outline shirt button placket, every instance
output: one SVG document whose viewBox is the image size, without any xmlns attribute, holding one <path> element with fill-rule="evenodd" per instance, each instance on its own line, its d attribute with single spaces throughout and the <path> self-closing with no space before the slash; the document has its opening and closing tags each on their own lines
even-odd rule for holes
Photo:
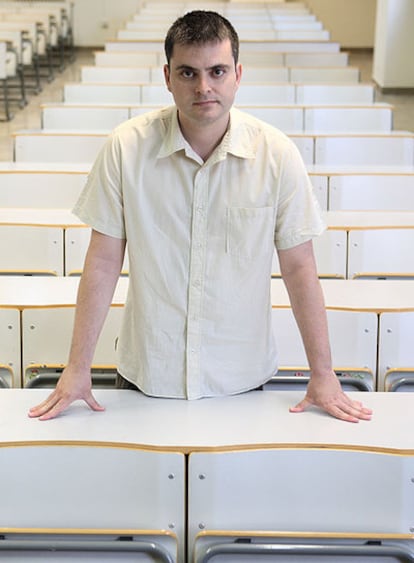
<svg viewBox="0 0 414 563">
<path fill-rule="evenodd" d="M 202 393 L 202 384 L 200 376 L 201 317 L 204 285 L 204 268 L 207 232 L 207 214 L 208 188 L 208 170 L 202 167 L 195 177 L 192 215 L 191 236 L 191 243 L 189 277 L 186 354 L 187 362 L 186 378 L 187 388 L 187 395 L 189 399 L 199 397 Z"/>
</svg>

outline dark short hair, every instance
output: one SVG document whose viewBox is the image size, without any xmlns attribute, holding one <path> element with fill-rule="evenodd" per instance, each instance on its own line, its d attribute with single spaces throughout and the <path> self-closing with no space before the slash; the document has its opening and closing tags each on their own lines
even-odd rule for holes
<svg viewBox="0 0 414 563">
<path fill-rule="evenodd" d="M 239 40 L 238 35 L 231 23 L 225 18 L 219 14 L 212 11 L 196 10 L 187 13 L 175 21 L 170 28 L 167 33 L 164 44 L 165 53 L 168 65 L 173 54 L 174 44 L 186 45 L 195 44 L 201 45 L 213 42 L 220 42 L 226 39 L 230 40 L 234 60 L 237 65 L 239 50 Z"/>
</svg>

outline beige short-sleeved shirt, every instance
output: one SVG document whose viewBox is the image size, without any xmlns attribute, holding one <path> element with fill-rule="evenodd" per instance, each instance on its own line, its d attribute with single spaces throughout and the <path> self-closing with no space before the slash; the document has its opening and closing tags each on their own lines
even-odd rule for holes
<svg viewBox="0 0 414 563">
<path fill-rule="evenodd" d="M 255 388 L 277 372 L 277 357 L 271 322 L 270 281 L 274 245 L 280 249 L 290 248 L 319 235 L 325 228 L 307 173 L 296 146 L 281 132 L 235 109 L 231 110 L 230 127 L 223 140 L 205 163 L 183 138 L 179 127 L 176 108 L 170 107 L 134 118 L 116 129 L 99 155 L 74 211 L 80 219 L 106 235 L 127 239 L 130 279 L 123 323 L 118 345 L 120 373 L 148 395 L 192 399 L 236 393 Z"/>
</svg>

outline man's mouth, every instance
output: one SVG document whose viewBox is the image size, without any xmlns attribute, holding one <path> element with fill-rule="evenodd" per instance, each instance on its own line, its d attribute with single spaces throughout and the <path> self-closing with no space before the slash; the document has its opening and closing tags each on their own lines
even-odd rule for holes
<svg viewBox="0 0 414 563">
<path fill-rule="evenodd" d="M 212 105 L 217 103 L 217 100 L 198 100 L 194 102 L 194 105 L 201 106 L 205 106 Z"/>
</svg>

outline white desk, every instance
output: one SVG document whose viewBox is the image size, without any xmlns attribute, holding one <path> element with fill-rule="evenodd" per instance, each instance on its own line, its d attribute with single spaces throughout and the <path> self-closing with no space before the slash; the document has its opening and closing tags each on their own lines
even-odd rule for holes
<svg viewBox="0 0 414 563">
<path fill-rule="evenodd" d="M 380 313 L 384 312 L 407 311 L 414 310 L 414 282 L 410 280 L 387 280 L 386 282 L 377 280 L 320 280 L 323 291 L 327 308 L 351 311 L 364 311 Z M 274 278 L 271 286 L 273 307 L 289 307 L 288 297 L 282 281 Z"/>
<path fill-rule="evenodd" d="M 388 538 L 404 542 L 412 538 L 414 490 L 410 479 L 414 470 L 414 437 L 409 430 L 414 423 L 413 397 L 409 394 L 364 394 L 364 403 L 374 410 L 373 420 L 357 424 L 344 423 L 315 409 L 299 414 L 289 413 L 289 406 L 297 403 L 303 394 L 295 392 L 253 392 L 231 397 L 193 401 L 154 399 L 132 391 L 96 391 L 96 397 L 107 407 L 104 413 L 92 413 L 85 404 L 75 403 L 59 418 L 43 423 L 27 417 L 28 408 L 47 396 L 44 390 L 0 391 L 0 430 L 2 471 L 12 484 L 7 490 L 7 500 L 11 503 L 10 489 L 17 494 L 15 483 L 28 495 L 33 481 L 36 511 L 19 494 L 17 506 L 28 505 L 29 513 L 13 514 L 13 525 L 18 527 L 19 519 L 29 526 L 28 515 L 45 526 L 51 520 L 63 528 L 76 520 L 90 527 L 91 501 L 106 495 L 114 503 L 118 492 L 126 507 L 108 517 L 106 504 L 100 500 L 96 529 L 106 522 L 113 528 L 121 529 L 133 521 L 131 502 L 121 490 L 127 490 L 132 503 L 140 499 L 133 482 L 151 507 L 151 500 L 143 489 L 154 495 L 156 485 L 163 486 L 160 504 L 168 504 L 178 493 L 184 498 L 182 457 L 189 454 L 188 538 L 190 554 L 208 544 L 226 541 L 235 536 L 270 538 L 284 533 L 287 537 L 321 538 L 325 533 L 343 543 L 353 537 L 373 539 Z M 124 468 L 135 452 L 161 455 L 149 464 L 127 465 L 133 472 L 126 476 Z M 112 472 L 110 484 L 119 478 L 128 480 L 130 487 L 108 487 L 101 477 L 108 478 L 108 469 Z M 177 519 L 174 530 L 178 536 L 182 562 L 183 527 Z M 58 463 L 58 473 L 47 471 L 50 462 Z M 151 519 L 150 514 L 139 522 L 142 530 Z M 56 496 L 63 475 L 66 489 Z M 73 495 L 77 485 L 85 496 Z M 74 497 L 78 504 L 76 514 L 72 508 Z"/>
<path fill-rule="evenodd" d="M 414 434 L 408 431 L 414 424 L 414 396 L 410 394 L 367 393 L 363 395 L 364 405 L 375 409 L 372 421 L 349 424 L 330 417 L 315 408 L 300 414 L 289 413 L 288 409 L 304 396 L 299 392 L 251 392 L 236 396 L 194 401 L 149 398 L 139 393 L 121 390 L 96 390 L 96 397 L 107 409 L 102 413 L 93 413 L 83 402 L 75 403 L 62 415 L 56 419 L 43 423 L 27 417 L 28 408 L 46 398 L 48 390 L 0 390 L 0 443 L 5 444 L 51 443 L 56 444 L 75 443 L 133 445 L 161 451 L 169 450 L 183 453 L 217 451 L 233 448 L 240 450 L 256 447 L 297 447 L 312 448 L 316 446 L 346 449 L 382 450 L 414 457 Z M 361 394 L 351 393 L 352 398 L 360 400 Z"/>
<path fill-rule="evenodd" d="M 49 226 L 65 228 L 66 227 L 80 226 L 82 227 L 85 225 L 68 209 L 47 209 L 25 208 L 0 208 L 0 225 Z"/>
<path fill-rule="evenodd" d="M 414 212 L 410 211 L 329 211 L 324 215 L 329 229 L 351 230 L 356 229 L 376 229 L 387 228 L 402 228 L 407 229 L 414 228 Z"/>
<path fill-rule="evenodd" d="M 78 277 L 22 277 L 18 276 L 0 277 L 0 307 L 7 308 L 13 308 L 22 310 L 30 308 L 37 308 L 71 306 L 75 306 L 79 281 Z M 113 300 L 113 305 L 122 305 L 125 303 L 128 280 L 127 278 L 120 278 L 116 288 Z"/>
<path fill-rule="evenodd" d="M 414 280 L 389 280 L 385 281 L 371 280 L 321 280 L 327 308 L 352 311 L 385 312 L 414 311 Z M 12 276 L 0 277 L 0 307 L 23 309 L 37 307 L 49 307 L 75 304 L 79 279 L 75 277 L 51 277 L 45 278 Z M 283 281 L 279 279 L 272 279 L 271 284 L 271 292 L 272 306 L 286 308 L 291 306 Z M 124 304 L 129 280 L 125 278 L 120 278 L 114 296 L 113 304 Z"/>
</svg>

